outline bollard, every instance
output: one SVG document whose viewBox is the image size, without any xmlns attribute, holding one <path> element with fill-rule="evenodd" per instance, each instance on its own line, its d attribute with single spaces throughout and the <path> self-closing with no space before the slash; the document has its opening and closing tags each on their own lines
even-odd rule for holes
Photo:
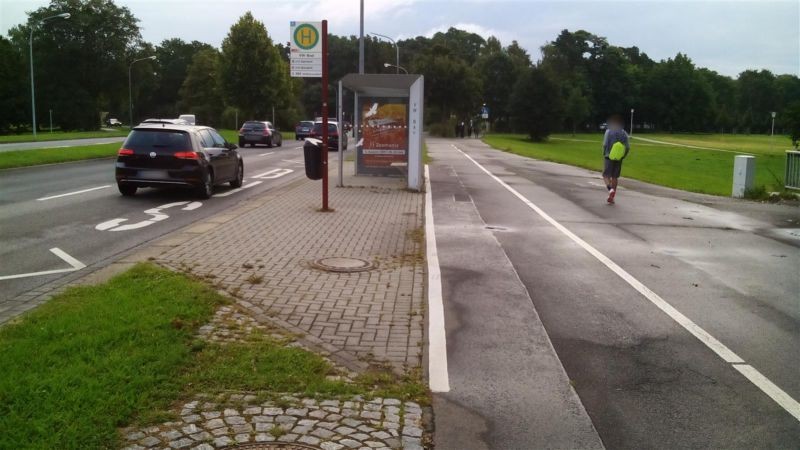
<svg viewBox="0 0 800 450">
<path fill-rule="evenodd" d="M 734 163 L 733 185 L 732 196 L 736 198 L 742 198 L 745 196 L 745 192 L 753 188 L 755 173 L 755 157 L 748 155 L 736 155 Z"/>
</svg>

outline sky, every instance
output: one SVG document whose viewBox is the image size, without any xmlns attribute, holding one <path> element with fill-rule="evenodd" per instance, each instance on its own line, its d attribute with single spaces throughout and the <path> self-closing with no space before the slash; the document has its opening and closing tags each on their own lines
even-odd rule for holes
<svg viewBox="0 0 800 450">
<path fill-rule="evenodd" d="M 497 36 L 505 46 L 515 39 L 537 60 L 542 45 L 555 39 L 560 31 L 582 29 L 607 38 L 610 43 L 619 46 L 637 46 L 655 61 L 673 57 L 679 52 L 687 54 L 696 64 L 733 77 L 745 69 L 768 69 L 777 74 L 800 75 L 800 0 L 772 1 L 673 1 L 667 0 L 595 1 L 417 0 L 365 0 L 365 32 L 375 32 L 397 38 L 406 38 L 421 35 L 429 36 L 452 26 L 477 33 L 484 37 Z M 288 42 L 289 20 L 310 21 L 328 19 L 330 32 L 339 35 L 357 35 L 359 30 L 359 0 L 215 0 L 115 0 L 116 4 L 128 7 L 139 20 L 143 39 L 154 44 L 175 36 L 187 41 L 198 40 L 219 47 L 230 27 L 248 9 L 264 23 L 273 41 Z M 26 20 L 26 12 L 49 4 L 49 0 L 0 0 L 0 33 L 7 35 L 8 29 Z"/>
</svg>

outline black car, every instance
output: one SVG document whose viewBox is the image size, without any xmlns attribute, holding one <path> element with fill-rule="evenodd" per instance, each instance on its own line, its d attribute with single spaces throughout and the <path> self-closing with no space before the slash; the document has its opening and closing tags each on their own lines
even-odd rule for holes
<svg viewBox="0 0 800 450">
<path fill-rule="evenodd" d="M 186 187 L 195 190 L 200 197 L 209 198 L 213 194 L 215 185 L 227 182 L 234 188 L 241 187 L 243 180 L 243 161 L 234 144 L 229 143 L 215 130 L 209 127 L 161 123 L 163 124 L 145 124 L 135 127 L 129 134 L 118 153 L 116 165 L 116 179 L 119 190 L 124 196 L 133 196 L 139 187 Z"/>
<path fill-rule="evenodd" d="M 328 121 L 328 149 L 334 151 L 338 151 L 338 142 L 340 134 L 338 123 L 333 121 Z M 323 122 L 315 122 L 314 127 L 310 135 L 311 138 L 322 139 Z M 342 136 L 342 149 L 347 151 L 348 142 L 348 138 L 345 132 Z"/>
<path fill-rule="evenodd" d="M 271 122 L 265 121 L 246 121 L 239 131 L 239 146 L 243 148 L 249 143 L 253 148 L 258 144 L 262 144 L 268 147 L 278 146 L 282 146 L 282 134 L 275 128 Z"/>
<path fill-rule="evenodd" d="M 300 121 L 295 127 L 295 135 L 297 140 L 301 140 L 310 137 L 312 129 L 313 129 L 314 123 L 313 121 Z"/>
</svg>

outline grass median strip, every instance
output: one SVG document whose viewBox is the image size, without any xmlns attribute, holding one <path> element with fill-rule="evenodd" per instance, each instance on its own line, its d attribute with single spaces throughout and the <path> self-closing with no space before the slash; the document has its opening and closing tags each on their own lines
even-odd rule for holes
<svg viewBox="0 0 800 450">
<path fill-rule="evenodd" d="M 128 128 L 121 128 L 111 131 L 97 131 L 75 132 L 56 132 L 52 133 L 46 132 L 42 132 L 38 133 L 37 137 L 33 138 L 32 134 L 18 135 L 6 135 L 0 136 L 0 144 L 7 143 L 36 142 L 43 142 L 61 140 L 99 138 L 122 137 L 127 136 L 128 132 Z"/>
<path fill-rule="evenodd" d="M 0 152 L 0 169 L 4 169 L 76 161 L 111 157 L 115 157 L 121 145 L 120 143 L 112 143 L 110 144 L 104 144 L 58 148 L 49 148 Z"/>
<path fill-rule="evenodd" d="M 731 194 L 734 155 L 726 152 L 694 149 L 640 142 L 633 140 L 631 153 L 623 164 L 623 178 L 630 178 L 674 188 L 695 192 L 727 196 Z M 485 142 L 495 148 L 528 157 L 573 165 L 597 171 L 602 171 L 601 135 L 555 135 L 547 142 L 532 142 L 522 135 L 502 134 L 493 134 L 485 137 Z M 724 149 L 739 149 L 757 154 L 755 186 L 763 186 L 768 190 L 783 190 L 783 181 L 785 158 L 782 151 L 771 152 L 753 138 L 742 138 L 743 145 L 738 147 L 732 142 L 736 138 L 727 138 Z M 712 145 L 713 139 L 691 141 L 699 144 Z M 659 134 L 658 139 L 667 139 Z M 683 142 L 688 139 L 678 139 Z"/>
<path fill-rule="evenodd" d="M 427 393 L 418 372 L 401 378 L 378 368 L 351 381 L 330 376 L 338 371 L 321 357 L 292 345 L 292 336 L 282 337 L 255 331 L 242 341 L 226 343 L 210 342 L 199 337 L 198 329 L 211 320 L 216 308 L 230 301 L 202 282 L 149 264 L 141 264 L 101 285 L 71 288 L 35 310 L 0 329 L 0 448 L 107 448 L 120 446 L 118 429 L 125 426 L 154 424 L 171 418 L 170 408 L 179 400 L 199 394 L 216 394 L 233 391 L 248 391 L 267 398 L 279 398 L 284 392 L 310 396 L 336 397 L 358 394 L 366 396 L 378 395 L 425 402 Z"/>
</svg>

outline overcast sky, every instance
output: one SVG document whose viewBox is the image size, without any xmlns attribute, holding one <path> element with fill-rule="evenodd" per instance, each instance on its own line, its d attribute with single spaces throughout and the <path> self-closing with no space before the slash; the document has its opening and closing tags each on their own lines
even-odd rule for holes
<svg viewBox="0 0 800 450">
<path fill-rule="evenodd" d="M 515 39 L 530 52 L 535 61 L 540 56 L 539 47 L 555 38 L 562 29 L 576 30 L 583 29 L 605 37 L 614 45 L 637 46 L 655 60 L 671 57 L 680 52 L 688 54 L 696 64 L 733 76 L 746 69 L 769 69 L 775 73 L 800 75 L 800 1 L 658 1 L 644 0 L 621 2 L 600 1 L 408 0 L 366 0 L 366 30 L 401 38 L 431 34 L 452 26 L 475 32 L 485 37 L 495 35 L 506 45 Z M 143 39 L 155 44 L 172 37 L 206 42 L 218 47 L 233 23 L 247 10 L 251 10 L 256 18 L 264 22 L 271 37 L 276 41 L 287 42 L 289 20 L 307 20 L 328 19 L 330 32 L 340 35 L 358 34 L 359 0 L 249 0 L 116 0 L 116 4 L 127 6 L 140 21 Z M 0 0 L 0 33 L 6 34 L 8 29 L 26 20 L 26 12 L 48 4 L 49 0 Z"/>
</svg>

